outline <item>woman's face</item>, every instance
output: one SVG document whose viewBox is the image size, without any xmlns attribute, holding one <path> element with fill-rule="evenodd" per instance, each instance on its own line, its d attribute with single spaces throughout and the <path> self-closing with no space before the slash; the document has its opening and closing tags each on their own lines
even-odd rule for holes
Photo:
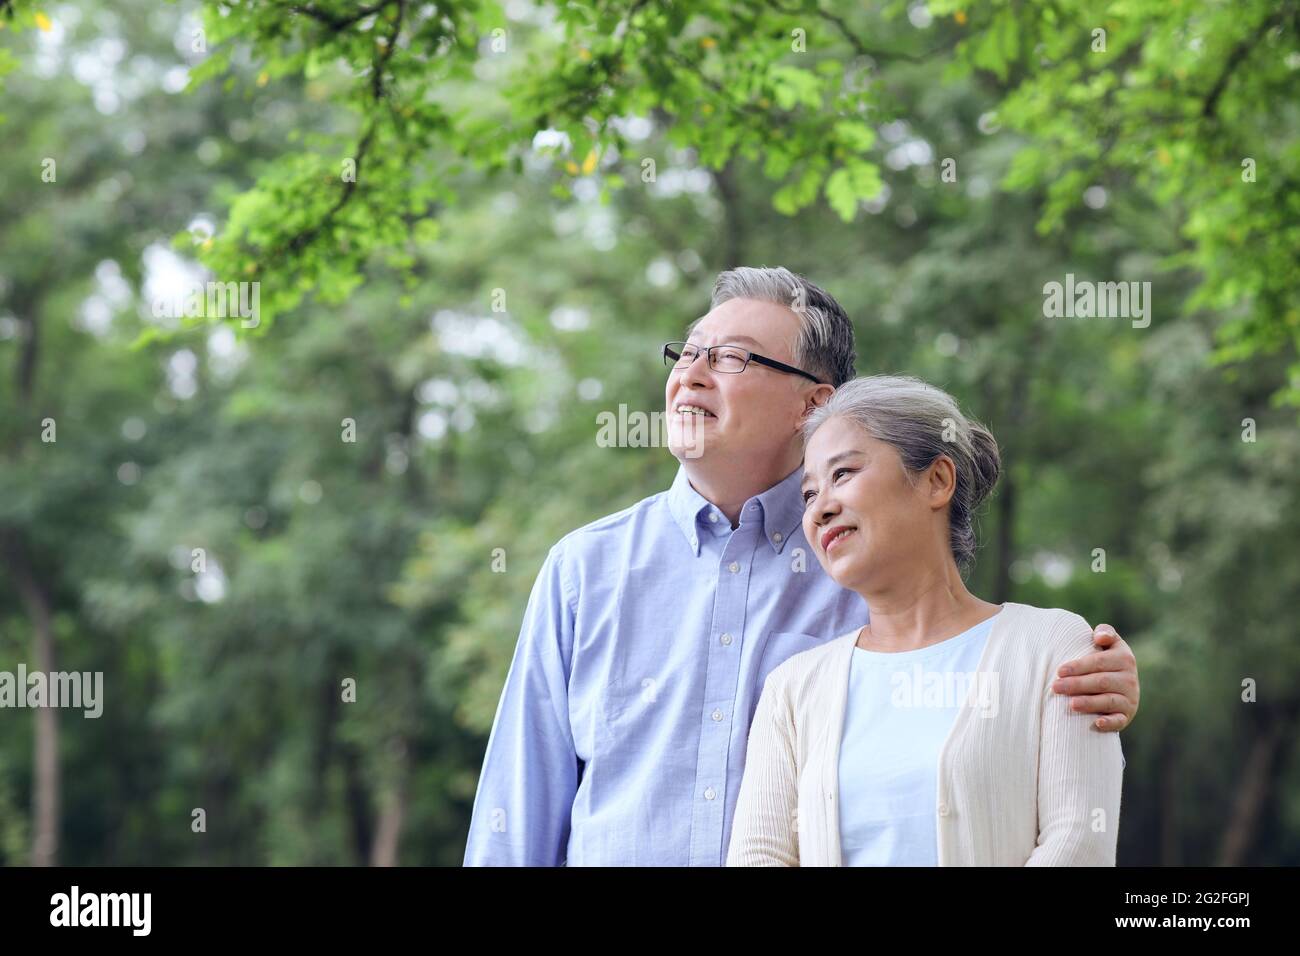
<svg viewBox="0 0 1300 956">
<path fill-rule="evenodd" d="M 840 586 L 859 591 L 892 572 L 905 573 L 919 558 L 927 557 L 943 514 L 937 511 L 932 466 L 915 481 L 909 481 L 896 448 L 875 438 L 847 418 L 831 418 L 816 431 L 807 446 L 805 458 L 803 530 L 821 565 Z M 940 510 L 950 496 L 941 496 Z"/>
</svg>

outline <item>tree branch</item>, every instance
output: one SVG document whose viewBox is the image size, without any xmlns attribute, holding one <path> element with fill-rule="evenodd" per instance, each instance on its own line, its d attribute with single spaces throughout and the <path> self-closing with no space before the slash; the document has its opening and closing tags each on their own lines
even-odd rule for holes
<svg viewBox="0 0 1300 956">
<path fill-rule="evenodd" d="M 356 151 L 354 176 L 346 182 L 336 201 L 316 224 L 298 233 L 289 240 L 285 248 L 294 253 L 298 253 L 313 241 L 333 220 L 352 199 L 357 187 L 363 162 L 376 134 L 378 121 L 370 122 Z M 397 42 L 402 29 L 407 0 L 394 0 L 398 5 L 398 14 L 381 55 L 374 61 L 371 79 L 372 96 L 378 104 L 386 98 L 386 91 L 383 80 L 384 69 L 396 50 Z"/>
<path fill-rule="evenodd" d="M 776 0 L 769 0 L 771 5 L 782 12 L 791 15 L 813 15 L 832 24 L 858 55 L 884 61 L 893 60 L 900 60 L 913 63 L 924 63 L 935 55 L 953 47 L 960 39 L 959 35 L 931 50 L 918 54 L 869 48 L 849 26 L 843 17 L 814 3 L 809 4 L 810 9 L 784 6 Z"/>
<path fill-rule="evenodd" d="M 288 8 L 290 12 L 302 14 L 318 21 L 328 26 L 335 31 L 340 31 L 365 18 L 381 11 L 399 0 L 379 0 L 379 1 L 352 14 L 345 16 L 332 13 L 310 4 L 295 4 Z"/>
<path fill-rule="evenodd" d="M 1235 72 L 1272 27 L 1280 25 L 1285 11 L 1277 11 L 1263 22 L 1251 36 L 1241 41 L 1233 50 L 1226 62 L 1216 82 L 1207 96 L 1202 109 L 1202 117 L 1207 119 L 1215 117 L 1219 101 L 1232 77 Z"/>
</svg>

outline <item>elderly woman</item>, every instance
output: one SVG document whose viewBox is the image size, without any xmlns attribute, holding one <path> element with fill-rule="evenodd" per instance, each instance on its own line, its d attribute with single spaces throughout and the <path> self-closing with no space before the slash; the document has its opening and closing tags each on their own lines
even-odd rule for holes
<svg viewBox="0 0 1300 956">
<path fill-rule="evenodd" d="M 1049 688 L 1059 665 L 1090 651 L 1092 627 L 1070 611 L 986 602 L 968 591 L 961 575 L 975 553 L 972 514 L 994 486 L 1000 468 L 997 444 L 985 428 L 965 418 L 950 395 L 912 378 L 877 376 L 849 381 L 808 417 L 803 530 L 819 561 L 837 583 L 862 595 L 871 610 L 869 623 L 820 647 L 795 655 L 776 668 L 765 682 L 752 724 L 727 865 L 924 866 L 1115 865 L 1123 761 L 1118 734 L 1101 732 Z"/>
</svg>

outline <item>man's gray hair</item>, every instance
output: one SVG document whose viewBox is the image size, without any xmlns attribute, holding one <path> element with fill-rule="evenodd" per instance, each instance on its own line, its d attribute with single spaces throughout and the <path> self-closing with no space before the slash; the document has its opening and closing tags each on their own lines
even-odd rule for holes
<svg viewBox="0 0 1300 956">
<path fill-rule="evenodd" d="M 830 419 L 840 417 L 854 422 L 875 438 L 896 448 L 910 481 L 941 455 L 947 455 L 955 465 L 956 485 L 949 507 L 950 546 L 958 566 L 965 571 L 973 561 L 977 546 L 973 523 L 974 511 L 993 489 L 1001 469 L 998 445 L 988 429 L 964 416 L 951 394 L 913 377 L 880 375 L 858 378 L 836 389 L 828 401 L 811 412 L 804 427 L 805 440 Z"/>
<path fill-rule="evenodd" d="M 802 276 L 782 267 L 738 267 L 718 274 L 712 294 L 711 309 L 733 299 L 751 299 L 786 306 L 799 315 L 801 326 L 794 347 L 793 364 L 817 376 L 823 381 L 837 387 L 855 375 L 855 348 L 853 327 L 845 311 L 834 298 Z"/>
</svg>

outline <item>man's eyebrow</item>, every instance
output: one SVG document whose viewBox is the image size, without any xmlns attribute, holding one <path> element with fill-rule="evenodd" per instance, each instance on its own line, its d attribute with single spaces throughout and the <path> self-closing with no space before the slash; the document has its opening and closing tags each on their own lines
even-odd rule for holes
<svg viewBox="0 0 1300 956">
<path fill-rule="evenodd" d="M 746 342 L 760 347 L 764 347 L 762 343 L 753 337 L 745 335 L 729 335 L 725 336 L 720 336 L 723 340 L 721 344 L 729 344 L 735 342 Z"/>
</svg>

